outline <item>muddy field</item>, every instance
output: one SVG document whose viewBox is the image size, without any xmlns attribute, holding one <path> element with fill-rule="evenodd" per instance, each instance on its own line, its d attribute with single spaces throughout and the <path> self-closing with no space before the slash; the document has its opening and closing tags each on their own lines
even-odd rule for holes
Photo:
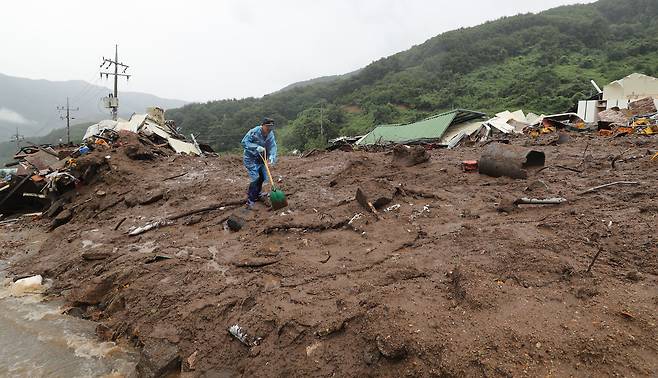
<svg viewBox="0 0 658 378">
<path fill-rule="evenodd" d="M 391 153 L 341 152 L 320 153 L 307 158 L 283 157 L 272 173 L 288 196 L 290 207 L 274 212 L 261 203 L 251 212 L 229 205 L 243 199 L 248 182 L 239 155 L 214 158 L 164 157 L 143 161 L 129 159 L 123 148 L 97 152 L 85 159 L 99 167 L 95 182 L 80 187 L 68 207 L 73 219 L 49 232 L 52 219 L 26 220 L 0 228 L 2 257 L 12 259 L 11 272 L 17 275 L 40 274 L 55 281 L 50 294 L 64 297 L 71 305 L 70 313 L 98 321 L 98 337 L 133 343 L 143 351 L 138 371 L 147 376 L 178 370 L 191 377 L 270 376 L 411 376 L 658 376 L 658 251 L 656 235 L 658 228 L 658 161 L 650 158 L 658 149 L 658 138 L 638 137 L 607 138 L 572 134 L 569 143 L 532 147 L 546 153 L 546 169 L 531 172 L 529 179 L 496 178 L 461 171 L 462 160 L 479 159 L 482 148 L 468 147 L 432 151 L 430 161 L 409 168 L 391 165 Z M 377 217 L 353 199 L 358 188 L 383 204 Z M 511 205 L 519 197 L 569 199 L 562 205 Z M 162 226 L 137 236 L 127 235 L 134 228 L 165 219 Z M 226 217 L 235 214 L 246 221 L 237 233 L 226 228 Z M 617 181 L 634 181 L 639 185 L 618 185 L 583 194 L 589 188 Z M 227 331 L 235 324 L 245 331 L 244 344 Z M 182 217 L 187 212 L 206 207 L 217 209 Z M 513 144 L 530 145 L 529 139 L 519 137 Z"/>
</svg>

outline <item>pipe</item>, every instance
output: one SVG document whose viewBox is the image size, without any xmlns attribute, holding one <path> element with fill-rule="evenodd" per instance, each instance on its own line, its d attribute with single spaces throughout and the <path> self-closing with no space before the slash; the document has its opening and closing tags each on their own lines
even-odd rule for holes
<svg viewBox="0 0 658 378">
<path fill-rule="evenodd" d="M 481 157 L 479 164 L 479 173 L 495 177 L 505 176 L 517 179 L 524 179 L 528 177 L 527 168 L 539 167 L 543 167 L 545 163 L 545 155 L 542 151 L 531 150 L 523 147 L 498 143 L 492 143 L 486 147 Z"/>
</svg>

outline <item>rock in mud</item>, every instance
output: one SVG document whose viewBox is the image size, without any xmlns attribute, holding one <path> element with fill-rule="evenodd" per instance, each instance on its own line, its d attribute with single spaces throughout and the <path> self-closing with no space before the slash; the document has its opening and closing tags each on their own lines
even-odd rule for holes
<svg viewBox="0 0 658 378">
<path fill-rule="evenodd" d="M 126 146 L 125 151 L 126 156 L 133 160 L 150 160 L 154 159 L 154 154 L 138 142 L 138 143 L 133 144 Z"/>
<path fill-rule="evenodd" d="M 545 164 L 545 153 L 541 151 L 528 149 L 521 146 L 503 144 L 501 143 L 492 143 L 485 148 L 479 160 L 479 173 L 485 175 L 498 178 L 504 176 L 516 179 L 527 179 L 529 174 L 529 170 L 543 167 Z"/>
<path fill-rule="evenodd" d="M 190 355 L 186 360 L 187 364 L 186 363 L 186 368 L 190 370 L 190 371 L 194 371 L 196 368 L 196 364 L 197 366 L 198 359 L 197 354 L 198 356 L 198 351 L 196 351 Z"/>
<path fill-rule="evenodd" d="M 393 155 L 392 164 L 400 166 L 410 167 L 427 162 L 430 158 L 430 154 L 421 146 L 416 146 L 396 145 L 393 150 Z"/>
<path fill-rule="evenodd" d="M 69 299 L 73 302 L 88 305 L 95 305 L 101 303 L 106 295 L 111 291 L 113 284 L 113 279 L 97 277 L 84 284 L 79 288 L 72 291 Z"/>
<path fill-rule="evenodd" d="M 184 225 L 189 226 L 194 225 L 200 223 L 203 219 L 203 217 L 199 215 L 195 215 L 195 216 L 188 217 L 183 223 Z"/>
<path fill-rule="evenodd" d="M 389 184 L 377 182 L 367 184 L 367 188 L 359 187 L 357 190 L 355 197 L 358 203 L 362 205 L 367 210 L 372 210 L 370 206 L 371 204 L 374 209 L 379 210 L 391 203 L 396 192 L 395 188 Z M 375 199 L 371 203 L 370 199 Z"/>
<path fill-rule="evenodd" d="M 382 355 L 386 358 L 392 360 L 400 360 L 406 357 L 407 353 L 407 349 L 405 344 L 397 337 L 393 335 L 385 335 L 387 336 L 378 335 L 376 339 L 377 348 Z"/>
<path fill-rule="evenodd" d="M 626 278 L 632 281 L 637 282 L 642 281 L 644 278 L 640 272 L 636 271 L 631 271 L 626 274 Z"/>
<path fill-rule="evenodd" d="M 66 209 L 59 213 L 55 219 L 53 221 L 51 225 L 51 230 L 52 230 L 56 228 L 67 223 L 71 220 L 73 216 L 73 212 L 70 210 Z"/>
<path fill-rule="evenodd" d="M 500 213 L 511 213 L 519 209 L 515 202 L 516 199 L 508 196 L 505 196 L 500 199 L 496 208 L 496 211 Z"/>
<path fill-rule="evenodd" d="M 231 215 L 227 220 L 227 225 L 230 230 L 236 232 L 241 230 L 244 226 L 246 222 L 246 220 L 240 217 L 235 215 Z"/>
<path fill-rule="evenodd" d="M 125 300 L 123 296 L 124 295 L 118 294 L 111 299 L 104 312 L 105 315 L 109 316 L 125 309 Z"/>
<path fill-rule="evenodd" d="M 136 367 L 139 377 L 162 377 L 167 375 L 176 371 L 180 371 L 181 361 L 177 347 L 169 342 L 160 340 L 145 342 L 144 346 L 141 353 L 140 359 Z"/>
<path fill-rule="evenodd" d="M 138 198 L 135 196 L 130 194 L 124 197 L 124 203 L 125 203 L 127 207 L 131 208 L 137 205 L 139 202 Z"/>
<path fill-rule="evenodd" d="M 363 354 L 364 362 L 368 365 L 372 365 L 378 362 L 381 356 L 378 347 L 372 344 L 367 344 L 366 348 L 364 351 L 364 356 Z"/>
<path fill-rule="evenodd" d="M 306 347 L 306 353 L 307 357 L 311 357 L 316 351 L 319 348 L 323 345 L 323 343 L 319 341 L 318 341 Z"/>
<path fill-rule="evenodd" d="M 155 203 L 163 199 L 165 194 L 163 190 L 159 190 L 154 192 L 146 194 L 146 195 L 139 200 L 139 204 L 142 205 L 147 205 Z"/>
<path fill-rule="evenodd" d="M 59 199 L 51 204 L 51 205 L 45 213 L 46 217 L 52 218 L 59 214 L 63 209 L 65 201 L 64 199 Z"/>
<path fill-rule="evenodd" d="M 107 258 L 111 256 L 113 254 L 109 252 L 97 251 L 88 251 L 90 252 L 85 252 L 82 254 L 82 258 L 87 261 L 102 260 Z"/>
<path fill-rule="evenodd" d="M 87 154 L 82 156 L 77 159 L 77 167 L 74 169 L 81 174 L 80 179 L 88 185 L 93 183 L 96 179 L 97 175 L 107 164 L 105 159 L 101 156 L 93 154 Z"/>
<path fill-rule="evenodd" d="M 108 341 L 112 340 L 112 337 L 113 333 L 112 329 L 107 326 L 103 324 L 98 324 L 95 330 L 95 332 L 98 338 L 104 341 Z"/>
</svg>

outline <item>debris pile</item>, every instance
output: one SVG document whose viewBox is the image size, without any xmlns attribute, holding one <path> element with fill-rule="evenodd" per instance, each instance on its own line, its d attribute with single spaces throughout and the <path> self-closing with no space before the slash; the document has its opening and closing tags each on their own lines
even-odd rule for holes
<svg viewBox="0 0 658 378">
<path fill-rule="evenodd" d="M 79 156 L 89 152 L 89 148 L 81 147 L 73 151 L 63 150 L 57 151 L 51 146 L 25 146 L 14 156 L 15 162 L 7 164 L 7 168 L 1 170 L 0 185 L 0 213 L 7 214 L 23 210 L 32 210 L 37 211 L 43 209 L 64 193 L 74 188 L 80 181 L 76 161 Z"/>
<path fill-rule="evenodd" d="M 116 140 L 116 136 L 119 131 L 128 131 L 139 135 L 142 142 L 146 139 L 150 141 L 155 145 L 159 147 L 167 146 L 176 153 L 184 153 L 194 155 L 203 155 L 204 151 L 192 135 L 193 142 L 188 142 L 182 134 L 176 129 L 174 121 L 164 119 L 164 110 L 157 107 L 152 107 L 147 109 L 147 114 L 133 114 L 128 121 L 121 120 L 117 121 L 105 120 L 89 127 L 84 135 L 83 140 L 87 143 L 101 144 L 110 143 Z"/>
<path fill-rule="evenodd" d="M 353 151 L 354 147 L 359 140 L 365 136 L 361 135 L 359 136 L 349 137 L 345 136 L 333 139 L 328 140 L 328 144 L 327 151 L 339 150 L 346 151 Z"/>
<path fill-rule="evenodd" d="M 514 112 L 506 111 L 497 114 L 492 118 L 484 122 L 481 127 L 470 135 L 469 139 L 474 142 L 484 142 L 490 139 L 494 139 L 503 135 L 516 134 L 522 134 L 525 128 L 536 122 L 541 117 L 531 113 L 525 115 L 522 109 Z"/>
<path fill-rule="evenodd" d="M 534 138 L 544 134 L 549 134 L 558 131 L 572 131 L 576 132 L 591 131 L 593 125 L 587 125 L 576 113 L 562 113 L 539 117 L 539 118 L 536 122 L 524 129 L 525 133 Z"/>
<path fill-rule="evenodd" d="M 173 121 L 164 121 L 164 110 L 150 107 L 147 114 L 133 115 L 129 121 L 103 121 L 89 127 L 84 137 L 82 145 L 76 148 L 66 146 L 57 148 L 49 145 L 37 145 L 24 147 L 14 156 L 15 162 L 7 164 L 5 169 L 0 170 L 0 213 L 5 215 L 28 210 L 46 211 L 48 217 L 56 217 L 63 208 L 63 202 L 70 202 L 70 196 L 64 196 L 80 185 L 89 184 L 100 170 L 107 166 L 119 148 L 132 160 L 150 160 L 175 154 L 201 155 L 214 154 L 210 146 L 189 142 L 177 131 Z"/>
</svg>

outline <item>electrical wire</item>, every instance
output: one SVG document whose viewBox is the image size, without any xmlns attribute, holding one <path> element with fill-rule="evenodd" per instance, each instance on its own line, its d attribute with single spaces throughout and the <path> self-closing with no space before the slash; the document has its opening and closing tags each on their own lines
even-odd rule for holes
<svg viewBox="0 0 658 378">
<path fill-rule="evenodd" d="M 71 100 L 75 100 L 81 97 L 83 93 L 89 90 L 89 88 L 93 88 L 96 83 L 100 80 L 100 77 L 98 76 L 99 70 L 95 68 L 93 75 L 88 78 L 90 79 L 84 80 L 85 84 L 81 90 L 77 93 L 71 97 Z M 93 83 L 89 83 L 93 80 L 94 80 Z"/>
</svg>

